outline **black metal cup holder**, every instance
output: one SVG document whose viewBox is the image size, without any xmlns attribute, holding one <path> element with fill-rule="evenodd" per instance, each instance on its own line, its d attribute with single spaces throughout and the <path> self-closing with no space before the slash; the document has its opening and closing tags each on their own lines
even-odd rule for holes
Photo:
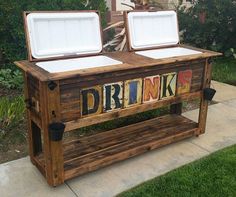
<svg viewBox="0 0 236 197">
<path fill-rule="evenodd" d="M 211 88 L 205 88 L 203 92 L 203 96 L 205 100 L 209 101 L 213 101 L 212 100 L 216 92 L 216 90 Z"/>
<path fill-rule="evenodd" d="M 62 123 L 59 122 L 55 123 L 51 123 L 49 126 L 49 136 L 50 140 L 55 141 L 61 141 L 63 137 L 63 134 L 65 129 L 65 125 Z"/>
</svg>

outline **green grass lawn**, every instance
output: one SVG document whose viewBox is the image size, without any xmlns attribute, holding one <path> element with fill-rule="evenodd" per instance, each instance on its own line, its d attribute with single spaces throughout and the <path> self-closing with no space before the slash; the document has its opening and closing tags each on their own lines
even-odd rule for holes
<svg viewBox="0 0 236 197">
<path fill-rule="evenodd" d="M 212 154 L 211 155 L 194 162 L 172 171 L 162 176 L 156 178 L 150 181 L 144 183 L 134 188 L 119 195 L 121 197 L 163 197 L 182 196 L 180 197 L 191 196 L 223 197 L 228 196 L 236 197 L 236 145 L 225 149 Z"/>
<path fill-rule="evenodd" d="M 227 83 L 232 85 L 236 85 L 236 59 L 220 58 L 216 60 L 213 65 L 213 79 L 217 81 L 224 82 L 222 83 Z"/>
</svg>

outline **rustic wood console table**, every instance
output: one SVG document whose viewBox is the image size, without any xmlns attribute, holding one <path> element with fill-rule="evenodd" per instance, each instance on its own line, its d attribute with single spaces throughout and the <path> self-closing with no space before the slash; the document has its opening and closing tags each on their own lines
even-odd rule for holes
<svg viewBox="0 0 236 197">
<path fill-rule="evenodd" d="M 197 136 L 205 132 L 208 103 L 207 91 L 210 86 L 212 67 L 212 57 L 220 55 L 219 53 L 198 49 L 178 44 L 174 46 L 201 52 L 197 54 L 158 59 L 146 57 L 133 52 L 125 52 L 103 53 L 102 56 L 122 62 L 120 64 L 80 69 L 69 71 L 52 73 L 37 65 L 40 60 L 14 62 L 24 72 L 25 86 L 25 97 L 27 106 L 30 159 L 45 177 L 50 185 L 55 186 L 61 184 L 66 180 L 142 153 L 192 136 Z M 124 127 L 111 130 L 85 137 L 65 143 L 63 139 L 63 132 L 69 132 L 79 128 L 162 107 L 170 105 L 170 114 L 165 116 L 156 118 Z M 195 122 L 181 115 L 182 102 L 199 98 L 200 102 L 199 121 Z M 155 86 L 159 89 L 152 90 L 150 95 L 147 89 Z M 101 55 L 97 54 L 88 57 L 97 57 Z"/>
</svg>

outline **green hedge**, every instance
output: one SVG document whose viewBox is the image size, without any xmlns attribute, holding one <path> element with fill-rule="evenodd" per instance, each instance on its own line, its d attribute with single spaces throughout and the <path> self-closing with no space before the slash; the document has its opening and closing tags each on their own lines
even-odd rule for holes
<svg viewBox="0 0 236 197">
<path fill-rule="evenodd" d="M 184 42 L 199 47 L 217 51 L 224 52 L 226 56 L 234 55 L 233 54 L 236 48 L 236 2 L 231 0 L 198 0 L 192 8 L 185 10 L 185 8 L 180 8 L 178 14 L 179 18 L 180 28 L 183 32 L 183 38 Z"/>
<path fill-rule="evenodd" d="M 8 0 L 4 1 L 2 0 L 0 4 L 0 58 L 3 60 L 0 60 L 2 69 L 7 67 L 9 68 L 16 69 L 13 65 L 13 61 L 18 60 L 25 59 L 26 57 L 25 35 L 24 34 L 22 13 L 23 11 L 44 10 L 100 10 L 102 16 L 103 22 L 102 20 L 104 26 L 105 22 L 104 18 L 106 10 L 107 10 L 105 0 L 89 0 L 86 7 L 87 0 L 39 0 L 41 1 L 33 0 Z"/>
</svg>

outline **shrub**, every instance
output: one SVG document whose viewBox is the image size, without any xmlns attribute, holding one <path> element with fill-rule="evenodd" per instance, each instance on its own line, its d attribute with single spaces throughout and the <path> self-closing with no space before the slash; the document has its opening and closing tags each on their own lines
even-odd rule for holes
<svg viewBox="0 0 236 197">
<path fill-rule="evenodd" d="M 26 59 L 26 53 L 25 38 L 24 34 L 22 13 L 23 11 L 44 10 L 87 10 L 91 9 L 96 10 L 100 10 L 103 20 L 103 24 L 105 23 L 104 21 L 106 9 L 106 5 L 105 0 L 89 0 L 87 3 L 87 0 L 39 0 L 41 1 L 33 0 L 10 0 L 6 1 L 1 1 L 0 6 L 0 36 L 1 40 L 0 45 L 0 57 L 2 56 L 3 60 L 2 66 L 15 69 L 12 63 L 16 60 Z"/>
<path fill-rule="evenodd" d="M 2 97 L 0 99 L 0 128 L 4 129 L 10 125 L 12 125 L 12 126 L 16 124 L 20 121 L 24 119 L 24 115 L 25 107 L 24 100 L 22 96 L 19 96 L 14 98 Z"/>
<path fill-rule="evenodd" d="M 199 47 L 217 51 L 223 52 L 227 55 L 233 55 L 234 51 L 235 50 L 231 50 L 236 47 L 236 0 L 198 0 L 192 8 L 186 9 L 183 7 L 179 7 L 179 18 L 180 28 L 183 32 L 183 38 L 184 42 Z"/>
<path fill-rule="evenodd" d="M 9 89 L 22 89 L 23 81 L 22 73 L 18 70 L 5 69 L 1 69 L 0 72 L 0 84 L 5 87 Z"/>
</svg>

